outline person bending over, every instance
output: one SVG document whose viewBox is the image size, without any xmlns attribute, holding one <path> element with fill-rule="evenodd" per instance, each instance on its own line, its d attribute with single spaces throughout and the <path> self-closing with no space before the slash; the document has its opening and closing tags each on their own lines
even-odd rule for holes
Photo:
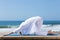
<svg viewBox="0 0 60 40">
<path fill-rule="evenodd" d="M 31 34 L 44 35 L 51 34 L 55 34 L 55 32 L 50 30 L 48 30 L 42 31 L 41 29 L 43 24 L 43 20 L 40 16 L 36 16 L 34 17 L 28 18 L 28 19 L 21 23 L 19 27 L 11 32 L 10 34 L 13 33 L 20 33 L 21 35 L 24 34 Z"/>
</svg>

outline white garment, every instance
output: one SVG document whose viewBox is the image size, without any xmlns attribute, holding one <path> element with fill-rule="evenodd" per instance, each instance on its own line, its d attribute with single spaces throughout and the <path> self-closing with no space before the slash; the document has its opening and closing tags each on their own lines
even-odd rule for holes
<svg viewBox="0 0 60 40">
<path fill-rule="evenodd" d="M 38 16 L 34 16 L 36 17 L 32 17 L 28 19 L 24 22 L 22 22 L 20 26 L 15 30 L 12 32 L 22 32 L 22 34 L 32 34 L 43 35 L 47 35 L 47 31 L 42 31 L 41 29 L 43 22 L 42 18 Z"/>
</svg>

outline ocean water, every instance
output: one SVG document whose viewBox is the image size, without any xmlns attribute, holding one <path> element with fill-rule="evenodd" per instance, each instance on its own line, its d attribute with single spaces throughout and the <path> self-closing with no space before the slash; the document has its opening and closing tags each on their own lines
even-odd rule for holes
<svg viewBox="0 0 60 40">
<path fill-rule="evenodd" d="M 0 28 L 15 28 L 19 26 L 23 21 L 0 21 Z"/>
<path fill-rule="evenodd" d="M 14 27 L 18 27 L 23 21 L 0 21 L 0 28 L 8 28 L 6 27 L 10 28 Z M 44 20 L 43 23 L 43 25 L 49 26 L 49 25 L 51 26 L 56 25 L 54 26 L 59 25 L 60 25 L 60 21 L 52 20 Z"/>
<path fill-rule="evenodd" d="M 0 25 L 19 25 L 24 21 L 0 21 Z M 42 22 L 44 23 L 42 24 L 47 24 L 45 25 L 49 24 L 56 25 L 56 24 L 60 24 L 60 21 L 50 20 L 46 20 Z"/>
<path fill-rule="evenodd" d="M 3 26 L 10 25 L 19 25 L 24 21 L 0 21 L 0 25 L 5 25 Z"/>
</svg>

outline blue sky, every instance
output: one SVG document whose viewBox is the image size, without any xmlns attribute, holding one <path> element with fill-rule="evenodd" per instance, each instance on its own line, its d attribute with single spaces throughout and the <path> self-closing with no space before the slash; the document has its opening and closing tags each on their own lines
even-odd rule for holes
<svg viewBox="0 0 60 40">
<path fill-rule="evenodd" d="M 24 20 L 30 17 L 35 16 L 40 16 L 44 19 L 42 20 L 60 20 L 60 0 L 0 0 L 0 20 Z"/>
</svg>

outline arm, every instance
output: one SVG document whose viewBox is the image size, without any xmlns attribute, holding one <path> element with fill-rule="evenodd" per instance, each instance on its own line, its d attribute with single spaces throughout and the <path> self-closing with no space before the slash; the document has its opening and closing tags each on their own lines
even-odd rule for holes
<svg viewBox="0 0 60 40">
<path fill-rule="evenodd" d="M 60 34 L 60 32 L 56 32 L 56 31 L 49 30 L 48 33 L 49 34 Z"/>
<path fill-rule="evenodd" d="M 13 32 L 9 33 L 2 36 L 7 36 L 14 33 L 15 32 Z"/>
<path fill-rule="evenodd" d="M 55 32 L 51 30 L 50 31 L 49 29 L 48 34 L 55 34 Z"/>
</svg>

